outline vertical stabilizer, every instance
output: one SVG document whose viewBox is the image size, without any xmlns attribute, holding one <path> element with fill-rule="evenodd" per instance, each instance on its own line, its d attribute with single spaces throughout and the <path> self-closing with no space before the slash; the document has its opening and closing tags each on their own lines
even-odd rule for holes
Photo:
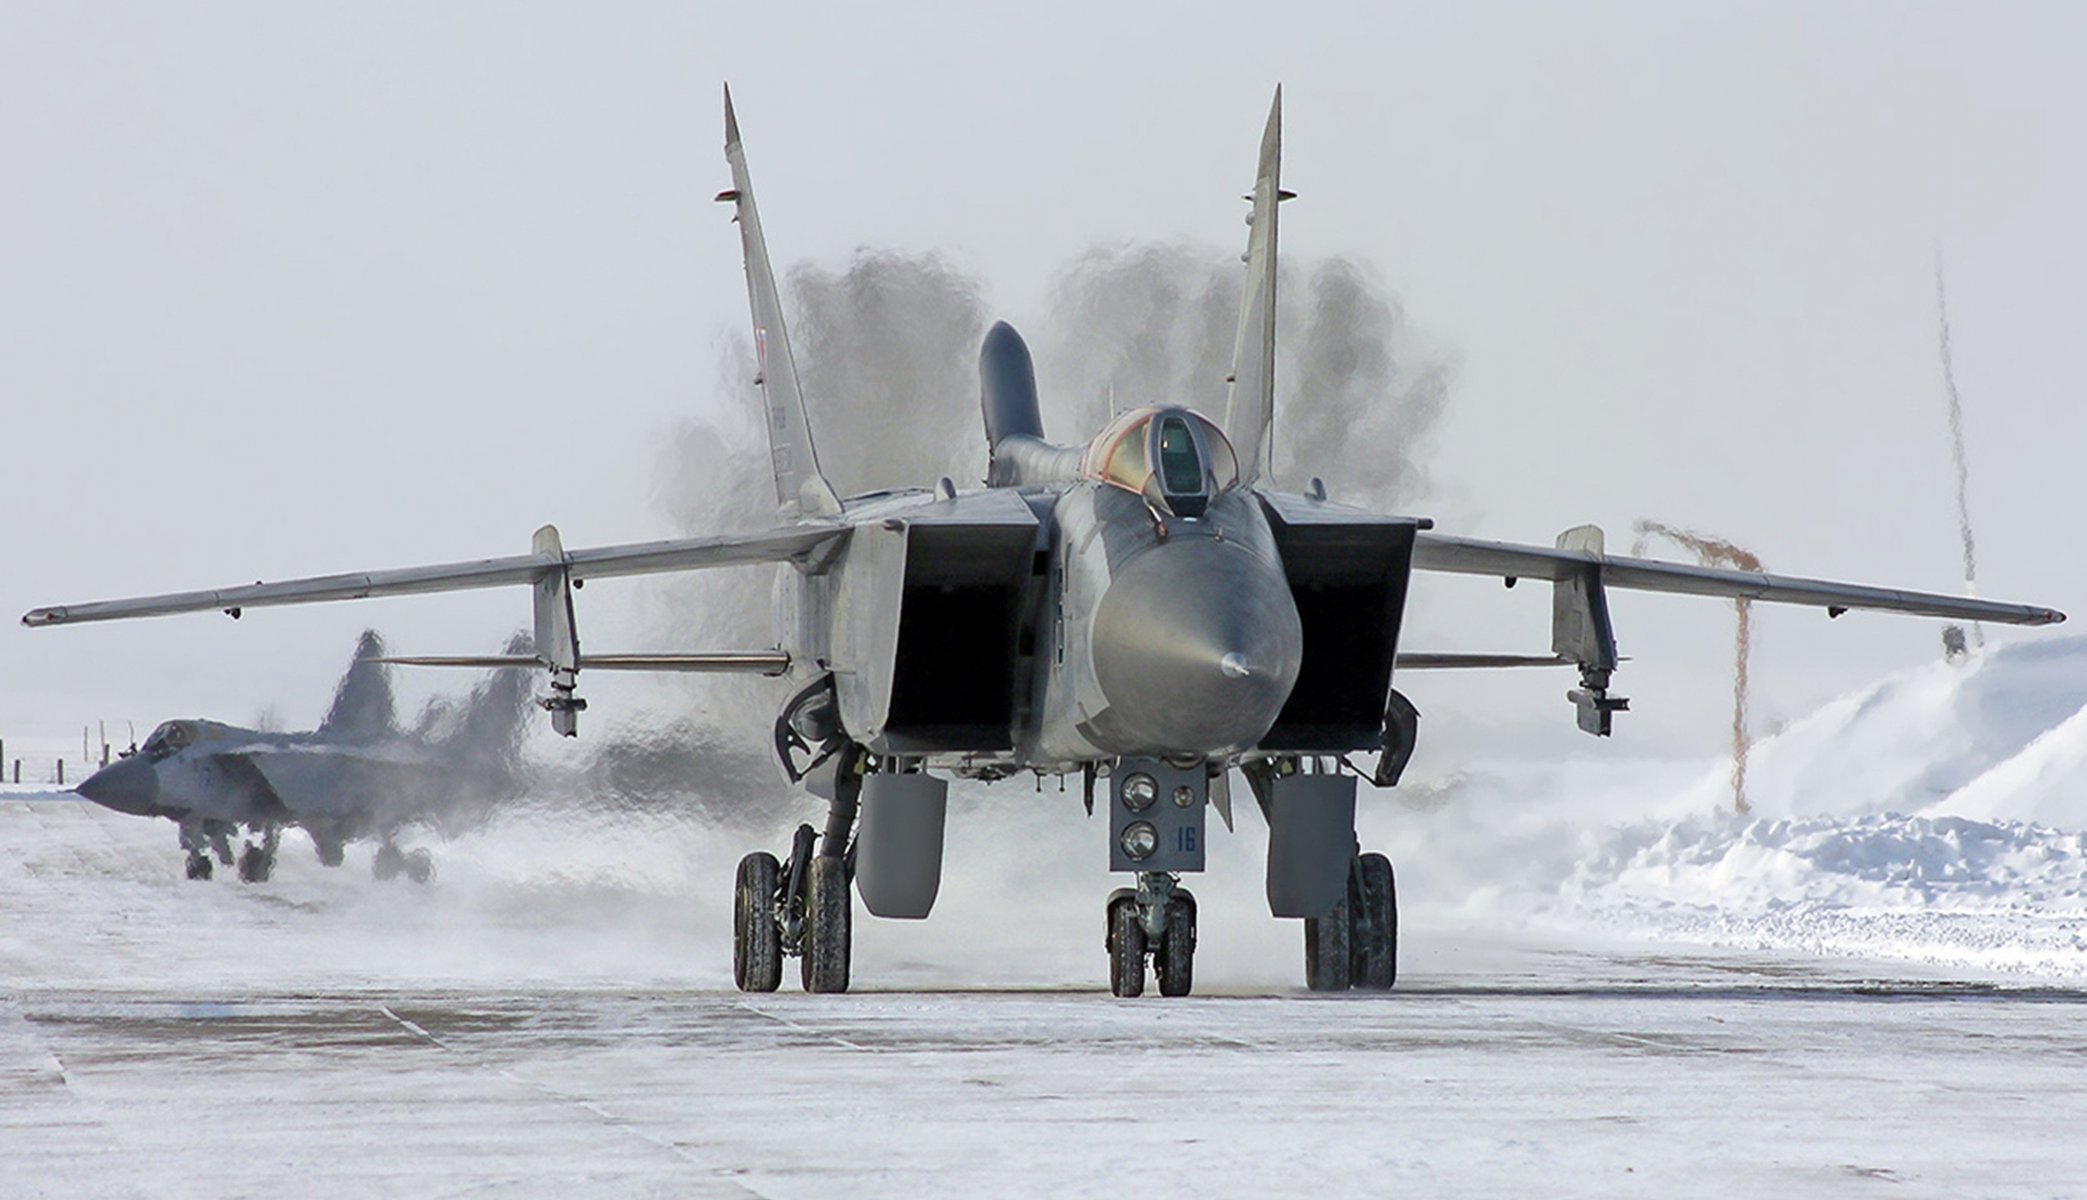
<svg viewBox="0 0 2087 1200">
<path fill-rule="evenodd" d="M 1290 196 L 1280 188 L 1281 126 L 1281 89 L 1278 85 L 1264 132 L 1253 191 L 1248 197 L 1252 204 L 1244 286 L 1223 429 L 1238 455 L 1243 483 L 1273 482 L 1271 468 L 1274 395 L 1278 204 Z"/>
<path fill-rule="evenodd" d="M 728 86 L 725 91 L 725 150 L 734 186 L 717 199 L 734 203 L 741 234 L 755 340 L 757 384 L 761 386 L 778 503 L 785 517 L 828 516 L 840 514 L 842 505 L 820 470 L 802 397 L 775 280 L 766 248 Z"/>
<path fill-rule="evenodd" d="M 395 703 L 386 665 L 382 660 L 386 650 L 380 636 L 374 629 L 364 631 L 359 640 L 354 659 L 338 684 L 333 702 L 318 732 L 348 739 L 370 739 L 388 735 L 395 730 Z"/>
</svg>

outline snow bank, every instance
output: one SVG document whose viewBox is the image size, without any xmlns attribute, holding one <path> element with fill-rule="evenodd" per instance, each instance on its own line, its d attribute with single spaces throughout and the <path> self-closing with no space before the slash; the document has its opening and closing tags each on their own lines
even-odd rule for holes
<svg viewBox="0 0 2087 1200">
<path fill-rule="evenodd" d="M 1421 799 L 1422 819 L 1402 821 L 1404 848 L 1425 886 L 1421 901 L 1498 919 L 1504 913 L 1663 939 L 1922 961 L 1958 968 L 2070 978 L 2087 976 L 2087 638 L 2055 637 L 1998 648 L 1961 666 L 1938 663 L 1901 673 L 1828 705 L 1758 745 L 1749 765 L 1749 816 L 1730 812 L 1729 760 L 1706 764 L 1577 764 L 1447 780 Z"/>
</svg>

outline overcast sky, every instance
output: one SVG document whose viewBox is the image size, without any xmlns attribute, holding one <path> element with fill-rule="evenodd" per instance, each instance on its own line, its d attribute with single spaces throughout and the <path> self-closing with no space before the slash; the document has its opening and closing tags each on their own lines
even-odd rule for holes
<svg viewBox="0 0 2087 1200">
<path fill-rule="evenodd" d="M 1024 5 L 953 15 L 947 5 L 79 4 L 0 0 L 0 616 L 0 738 L 64 740 L 85 722 L 190 715 L 316 721 L 358 630 L 375 623 L 403 650 L 485 652 L 528 617 L 520 590 L 28 632 L 13 618 L 35 604 L 515 552 L 549 519 L 574 546 L 666 535 L 661 448 L 680 420 L 754 402 L 717 384 L 720 346 L 746 323 L 736 237 L 711 197 L 723 184 L 719 83 L 732 82 L 777 262 L 841 267 L 861 246 L 939 253 L 982 280 L 997 313 L 1036 323 L 1055 273 L 1088 247 L 1139 239 L 1234 247 L 1271 87 L 1286 86 L 1285 250 L 1365 260 L 1455 372 L 1419 509 L 1453 532 L 1548 542 L 1564 526 L 1594 520 L 1625 550 L 1639 516 L 1699 527 L 1743 542 L 1778 570 L 1950 591 L 1960 575 L 1932 288 L 1937 249 L 1946 259 L 1985 594 L 2087 610 L 2087 563 L 2073 545 L 2087 431 L 2077 360 L 2087 327 L 2087 90 L 2077 64 L 2087 25 L 2078 5 Z M 1630 713 L 1614 752 L 1711 752 L 1724 738 L 1730 607 L 1686 598 L 1617 600 Z M 1794 611 L 1761 614 L 1757 688 L 1763 727 L 1939 648 L 1932 622 Z M 1407 681 L 1443 740 L 1436 768 L 1483 756 L 1493 726 L 1503 752 L 1612 752 L 1576 739 L 1560 677 Z M 1422 649 L 1542 650 L 1549 606 L 1541 591 L 1434 579 L 1418 591 L 1406 643 Z M 601 649 L 651 649 L 643 585 L 603 586 L 584 595 L 582 630 Z"/>
</svg>

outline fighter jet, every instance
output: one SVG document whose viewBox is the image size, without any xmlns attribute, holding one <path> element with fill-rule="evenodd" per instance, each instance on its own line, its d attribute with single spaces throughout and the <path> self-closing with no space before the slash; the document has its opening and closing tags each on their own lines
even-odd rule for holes
<svg viewBox="0 0 2087 1200">
<path fill-rule="evenodd" d="M 2050 608 L 1608 555 L 1599 528 L 1573 527 L 1549 545 L 1481 541 L 1434 532 L 1431 520 L 1343 505 L 1317 477 L 1279 481 L 1273 469 L 1277 307 L 1282 95 L 1278 89 L 1259 144 L 1232 371 L 1195 394 L 1121 413 L 1076 445 L 1046 440 L 1030 353 L 1013 327 L 996 324 L 982 344 L 979 373 L 990 470 L 981 490 L 947 480 L 843 499 L 822 473 L 730 96 L 725 97 L 726 202 L 739 225 L 779 521 L 748 534 L 567 550 L 547 525 L 528 555 L 36 609 L 23 618 L 32 626 L 498 586 L 533 589 L 536 649 L 525 661 L 546 672 L 552 727 L 576 733 L 583 669 L 734 670 L 788 675 L 798 685 L 772 727 L 783 773 L 827 805 L 822 829 L 801 825 L 785 854 L 749 853 L 736 874 L 734 972 L 740 989 L 773 991 L 790 956 L 809 992 L 848 988 L 854 896 L 876 917 L 924 919 L 939 891 L 949 779 L 1076 778 L 1110 868 L 1130 878 L 1104 904 L 1111 991 L 1138 996 L 1151 970 L 1165 996 L 1192 990 L 1198 904 L 1181 879 L 1204 868 L 1208 811 L 1230 826 L 1236 773 L 1271 826 L 1264 888 L 1273 915 L 1302 920 L 1306 982 L 1312 990 L 1389 989 L 1396 979 L 1397 913 L 1392 864 L 1358 845 L 1354 817 L 1359 785 L 1394 786 L 1417 744 L 1418 712 L 1393 685 L 1398 669 L 1559 664 L 1579 675 L 1569 697 L 1579 729 L 1605 737 L 1628 702 L 1613 690 L 1620 661 L 1606 597 L 1612 588 L 1989 622 L 2041 625 L 2064 619 Z M 584 580 L 779 563 L 776 643 L 740 652 L 591 656 L 580 652 L 572 593 Z M 1414 571 L 1472 574 L 1549 584 L 1551 654 L 1400 654 L 1408 587 Z M 394 659 L 470 666 L 486 659 Z"/>
<path fill-rule="evenodd" d="M 115 811 L 175 821 L 191 880 L 209 880 L 217 863 L 234 865 L 233 842 L 244 842 L 236 857 L 238 876 L 247 883 L 265 882 L 272 875 L 282 829 L 296 827 L 307 831 L 324 866 L 341 866 L 346 842 L 369 838 L 381 840 L 372 867 L 379 880 L 403 874 L 417 883 L 432 879 L 433 861 L 428 849 L 401 850 L 397 835 L 411 824 L 439 825 L 446 832 L 485 813 L 494 802 L 517 791 L 514 752 L 529 705 L 529 683 L 522 672 L 498 672 L 453 711 L 432 710 L 416 733 L 399 729 L 380 637 L 366 630 L 325 720 L 311 733 L 283 733 L 242 728 L 202 718 L 163 722 L 133 751 L 84 780 L 75 790 L 84 797 Z"/>
</svg>

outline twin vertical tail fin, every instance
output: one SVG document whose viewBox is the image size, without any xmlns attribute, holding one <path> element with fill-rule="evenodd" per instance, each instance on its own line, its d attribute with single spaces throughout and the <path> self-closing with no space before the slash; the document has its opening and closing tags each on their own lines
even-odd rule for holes
<svg viewBox="0 0 2087 1200">
<path fill-rule="evenodd" d="M 1280 187 L 1281 129 L 1281 89 L 1278 85 L 1264 131 L 1253 190 L 1247 198 L 1252 204 L 1244 286 L 1223 429 L 1239 458 L 1242 482 L 1273 481 L 1271 467 L 1274 393 L 1277 280 L 1278 204 L 1292 196 Z"/>
<path fill-rule="evenodd" d="M 840 501 L 820 469 L 802 397 L 776 282 L 767 252 L 728 86 L 725 90 L 725 152 L 732 174 L 732 188 L 718 195 L 719 202 L 732 202 L 741 234 L 753 324 L 758 385 L 762 391 L 777 501 L 785 518 L 835 516 L 843 510 Z"/>
</svg>

